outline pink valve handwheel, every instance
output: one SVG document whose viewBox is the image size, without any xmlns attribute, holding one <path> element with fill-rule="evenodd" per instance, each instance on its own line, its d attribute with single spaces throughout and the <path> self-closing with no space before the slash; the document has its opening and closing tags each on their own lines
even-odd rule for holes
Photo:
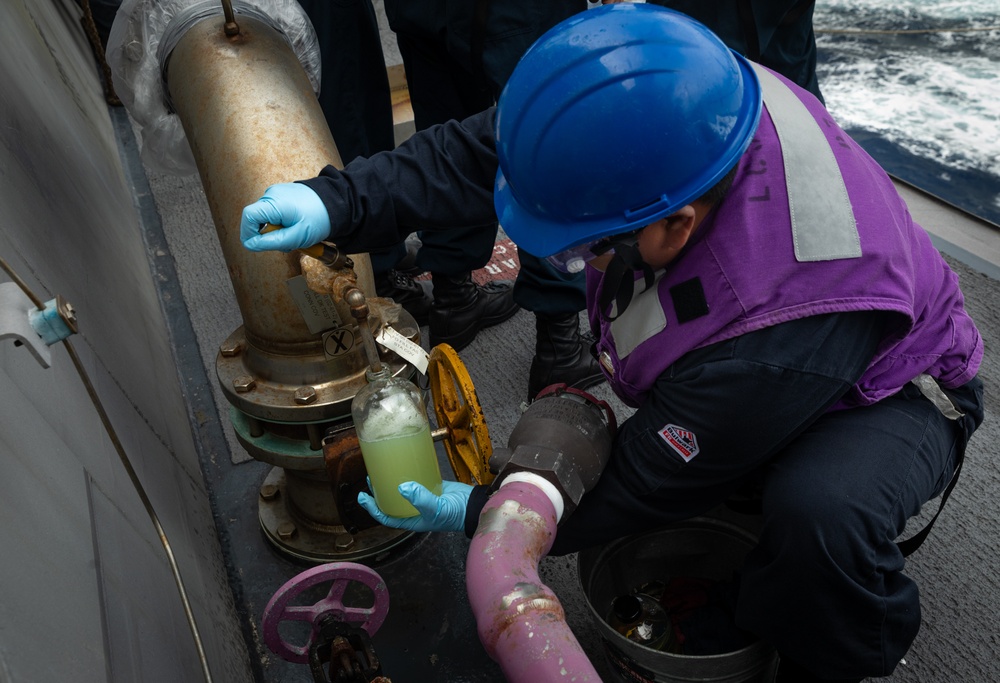
<svg viewBox="0 0 1000 683">
<path fill-rule="evenodd" d="M 363 629 L 372 637 L 385 620 L 389 604 L 388 590 L 380 575 L 367 566 L 348 562 L 338 562 L 321 565 L 300 573 L 285 583 L 271 598 L 264 611 L 262 621 L 264 641 L 270 650 L 284 659 L 296 663 L 307 663 L 309 650 L 317 636 L 320 620 L 327 615 L 333 615 L 337 620 Z M 279 625 L 285 620 L 310 622 L 312 629 L 307 642 L 300 646 L 285 641 L 279 632 Z M 344 605 L 342 599 L 347 589 L 354 580 L 369 587 L 374 592 L 374 604 L 370 607 L 356 607 Z M 304 591 L 328 581 L 334 582 L 325 598 L 309 606 L 289 605 L 291 601 Z"/>
</svg>

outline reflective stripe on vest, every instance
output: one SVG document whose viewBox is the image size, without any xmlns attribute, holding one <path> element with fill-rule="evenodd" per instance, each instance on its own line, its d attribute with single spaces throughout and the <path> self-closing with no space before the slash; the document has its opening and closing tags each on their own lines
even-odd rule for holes
<svg viewBox="0 0 1000 683">
<path fill-rule="evenodd" d="M 799 262 L 832 260 L 861 257 L 861 250 L 855 217 L 839 167 L 828 140 L 816 121 L 796 94 L 769 71 L 756 64 L 752 65 L 761 83 L 763 99 L 776 130 L 781 146 L 796 258 Z"/>
<path fill-rule="evenodd" d="M 781 149 L 796 261 L 822 261 L 862 257 L 856 220 L 841 172 L 828 140 L 814 117 L 794 92 L 768 70 L 753 64 L 761 83 L 763 99 L 776 131 Z M 636 281 L 637 290 L 626 314 L 612 322 L 611 331 L 618 357 L 623 360 L 638 346 L 664 329 L 667 322 L 656 284 L 644 292 L 641 281 Z M 664 272 L 657 271 L 657 285 Z M 724 226 L 733 230 L 739 226 Z"/>
<path fill-rule="evenodd" d="M 658 294 L 658 282 L 665 271 L 661 270 L 656 273 L 657 279 L 647 291 L 643 279 L 636 280 L 635 285 L 636 290 L 625 315 L 614 319 L 611 324 L 611 331 L 615 341 L 615 348 L 619 358 L 625 358 L 640 344 L 663 331 L 667 327 L 666 315 Z M 612 314 L 618 312 L 613 309 Z"/>
</svg>

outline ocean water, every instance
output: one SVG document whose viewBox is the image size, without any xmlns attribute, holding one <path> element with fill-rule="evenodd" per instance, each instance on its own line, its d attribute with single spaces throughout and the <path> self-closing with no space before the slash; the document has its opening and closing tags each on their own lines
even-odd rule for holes
<svg viewBox="0 0 1000 683">
<path fill-rule="evenodd" d="M 1000 0 L 898 0 L 890 4 L 880 0 L 820 0 L 813 15 L 818 47 L 818 78 L 830 113 L 891 173 L 991 222 L 1000 224 Z"/>
</svg>

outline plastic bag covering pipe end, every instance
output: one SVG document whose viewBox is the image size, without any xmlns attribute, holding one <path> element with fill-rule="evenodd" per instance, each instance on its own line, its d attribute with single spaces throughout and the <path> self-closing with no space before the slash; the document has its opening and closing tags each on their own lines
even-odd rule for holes
<svg viewBox="0 0 1000 683">
<path fill-rule="evenodd" d="M 106 53 L 116 92 L 137 126 L 143 162 L 154 171 L 175 175 L 189 175 L 198 171 L 179 117 L 170 111 L 162 77 L 162 61 L 168 55 L 161 55 L 161 43 L 168 34 L 180 38 L 191 25 L 204 18 L 217 14 L 222 22 L 223 12 L 221 0 L 124 0 L 118 10 L 110 32 Z M 314 29 L 306 13 L 295 0 L 233 0 L 232 7 L 238 24 L 241 14 L 267 23 L 283 35 L 305 70 L 314 89 L 318 95 L 321 73 L 320 50 Z M 171 27 L 173 21 L 183 22 Z"/>
</svg>

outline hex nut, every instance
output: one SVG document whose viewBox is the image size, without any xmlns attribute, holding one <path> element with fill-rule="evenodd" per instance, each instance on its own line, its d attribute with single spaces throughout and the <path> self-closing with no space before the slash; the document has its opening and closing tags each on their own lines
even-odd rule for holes
<svg viewBox="0 0 1000 683">
<path fill-rule="evenodd" d="M 75 331 L 78 320 L 77 321 L 76 312 L 73 305 L 57 296 L 57 312 L 63 320 L 71 329 Z"/>
<path fill-rule="evenodd" d="M 239 393 L 246 393 L 254 389 L 256 385 L 256 382 L 254 378 L 248 375 L 244 375 L 233 380 L 234 389 Z"/>
<path fill-rule="evenodd" d="M 268 501 L 275 499 L 279 492 L 278 486 L 274 484 L 265 484 L 260 487 L 259 494 L 262 499 Z"/>
<path fill-rule="evenodd" d="M 307 405 L 317 401 L 317 395 L 315 389 L 311 386 L 304 386 L 297 389 L 294 394 L 294 400 L 297 405 Z"/>
<path fill-rule="evenodd" d="M 337 536 L 335 540 L 335 547 L 337 551 L 345 551 L 349 550 L 354 546 L 355 542 L 354 536 L 349 533 L 342 533 Z"/>
<path fill-rule="evenodd" d="M 294 524 L 290 522 L 282 522 L 277 528 L 277 534 L 281 540 L 289 540 L 296 534 L 297 530 Z"/>
<path fill-rule="evenodd" d="M 224 357 L 230 358 L 237 356 L 241 353 L 243 347 L 240 342 L 227 340 L 220 345 L 220 354 Z"/>
</svg>

